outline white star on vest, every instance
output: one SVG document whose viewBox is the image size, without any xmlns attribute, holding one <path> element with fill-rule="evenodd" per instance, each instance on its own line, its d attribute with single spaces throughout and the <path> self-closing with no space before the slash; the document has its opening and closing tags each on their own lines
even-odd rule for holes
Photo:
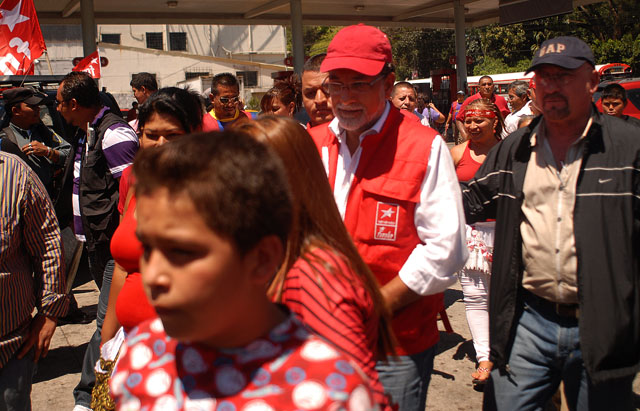
<svg viewBox="0 0 640 411">
<path fill-rule="evenodd" d="M 30 20 L 30 18 L 26 16 L 20 14 L 22 0 L 20 0 L 16 6 L 12 10 L 0 9 L 2 13 L 2 17 L 0 20 L 0 25 L 8 25 L 10 32 L 12 32 L 16 25 L 23 22 Z"/>
<path fill-rule="evenodd" d="M 386 210 L 382 210 L 382 217 L 380 218 L 392 218 L 393 214 L 396 211 L 392 208 L 390 208 Z"/>
</svg>

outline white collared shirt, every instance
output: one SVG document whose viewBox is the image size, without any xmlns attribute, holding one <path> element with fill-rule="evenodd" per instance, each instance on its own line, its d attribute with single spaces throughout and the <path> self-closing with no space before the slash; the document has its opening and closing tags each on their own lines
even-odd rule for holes
<svg viewBox="0 0 640 411">
<path fill-rule="evenodd" d="M 455 273 L 463 266 L 467 258 L 465 222 L 460 189 L 453 162 L 448 149 L 441 137 L 437 136 L 433 141 L 430 152 L 426 174 L 421 186 L 420 201 L 416 206 L 414 221 L 418 236 L 422 242 L 416 246 L 400 270 L 399 275 L 404 284 L 419 295 L 427 295 L 443 292 L 456 281 Z M 362 150 L 360 145 L 352 156 L 346 143 L 346 131 L 339 126 L 339 121 L 337 117 L 329 124 L 329 128 L 337 137 L 340 145 L 334 190 L 334 194 L 341 216 L 345 215 L 348 197 L 355 172 L 358 166 Z M 388 101 L 381 116 L 371 128 L 360 135 L 360 143 L 369 135 L 379 133 L 387 119 L 390 109 Z M 323 149 L 322 156 L 327 174 L 329 169 L 328 150 Z"/>
<path fill-rule="evenodd" d="M 518 129 L 518 124 L 521 117 L 527 115 L 532 115 L 531 107 L 530 109 L 531 102 L 530 99 L 521 109 L 513 113 L 511 113 L 505 118 L 504 123 L 504 128 L 500 136 L 504 139 L 510 134 Z"/>
</svg>

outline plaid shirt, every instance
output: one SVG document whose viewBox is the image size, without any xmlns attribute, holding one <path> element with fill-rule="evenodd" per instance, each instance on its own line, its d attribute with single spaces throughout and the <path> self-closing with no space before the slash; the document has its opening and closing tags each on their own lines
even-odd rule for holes
<svg viewBox="0 0 640 411">
<path fill-rule="evenodd" d="M 4 366 L 19 349 L 28 330 L 34 308 L 41 314 L 56 318 L 65 315 L 68 308 L 69 299 L 65 292 L 64 264 L 60 231 L 53 207 L 45 189 L 33 171 L 23 162 L 13 155 L 0 153 L 0 246 L 0 367 Z"/>
</svg>

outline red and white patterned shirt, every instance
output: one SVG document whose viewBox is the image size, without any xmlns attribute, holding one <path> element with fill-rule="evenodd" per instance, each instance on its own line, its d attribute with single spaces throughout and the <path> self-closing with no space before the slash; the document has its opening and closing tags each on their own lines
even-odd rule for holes
<svg viewBox="0 0 640 411">
<path fill-rule="evenodd" d="M 241 348 L 212 350 L 197 344 L 179 342 L 167 336 L 159 319 L 144 322 L 127 336 L 110 384 L 117 410 L 212 410 L 224 411 L 311 410 L 378 410 L 364 375 L 360 369 L 330 345 L 308 331 L 290 315 L 286 320 L 275 327 L 266 335 Z"/>
</svg>

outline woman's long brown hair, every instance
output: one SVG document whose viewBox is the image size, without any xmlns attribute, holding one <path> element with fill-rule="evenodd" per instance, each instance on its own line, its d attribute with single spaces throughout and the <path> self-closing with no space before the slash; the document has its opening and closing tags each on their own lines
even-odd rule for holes
<svg viewBox="0 0 640 411">
<path fill-rule="evenodd" d="M 378 319 L 377 358 L 384 359 L 388 353 L 394 352 L 395 340 L 390 323 L 390 314 L 380 291 L 379 284 L 371 271 L 359 254 L 346 229 L 340 215 L 323 166 L 315 144 L 304 128 L 292 119 L 270 115 L 265 115 L 254 121 L 245 122 L 233 128 L 247 133 L 270 146 L 279 156 L 284 163 L 293 196 L 293 221 L 288 240 L 284 264 L 279 270 L 269 288 L 269 294 L 277 301 L 281 301 L 286 274 L 300 257 L 304 259 L 312 266 L 324 262 L 315 260 L 309 252 L 316 247 L 341 254 L 355 274 L 355 278 L 337 270 L 332 271 L 333 275 L 340 276 L 352 284 L 364 287 L 371 297 L 374 305 L 374 314 Z"/>
</svg>

